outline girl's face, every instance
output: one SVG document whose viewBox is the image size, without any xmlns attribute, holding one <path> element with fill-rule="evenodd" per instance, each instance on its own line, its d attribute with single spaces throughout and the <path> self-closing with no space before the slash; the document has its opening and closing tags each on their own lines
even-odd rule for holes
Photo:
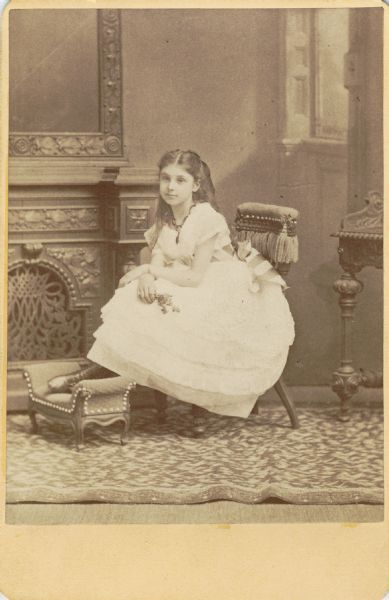
<svg viewBox="0 0 389 600">
<path fill-rule="evenodd" d="M 185 203 L 190 203 L 192 200 L 192 194 L 199 189 L 198 183 L 194 180 L 193 176 L 182 167 L 174 164 L 170 164 L 163 168 L 160 173 L 160 193 L 164 201 L 169 205 L 173 207 Z"/>
</svg>

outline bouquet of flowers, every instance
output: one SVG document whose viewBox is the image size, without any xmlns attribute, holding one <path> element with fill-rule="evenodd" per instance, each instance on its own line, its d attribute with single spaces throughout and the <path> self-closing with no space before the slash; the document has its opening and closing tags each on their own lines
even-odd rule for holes
<svg viewBox="0 0 389 600">
<path fill-rule="evenodd" d="M 170 309 L 173 312 L 180 312 L 180 308 L 177 306 L 173 304 L 173 300 L 172 295 L 168 294 L 157 294 L 155 299 L 160 307 L 162 312 L 162 313 L 166 314 Z"/>
</svg>

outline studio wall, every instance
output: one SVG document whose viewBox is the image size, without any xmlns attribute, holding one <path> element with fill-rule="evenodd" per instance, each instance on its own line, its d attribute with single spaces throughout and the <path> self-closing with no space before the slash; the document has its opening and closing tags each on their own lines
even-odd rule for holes
<svg viewBox="0 0 389 600">
<path fill-rule="evenodd" d="M 233 220 L 236 206 L 243 201 L 269 201 L 275 197 L 277 186 L 277 114 L 278 96 L 277 47 L 278 18 L 277 11 L 236 10 L 232 19 L 230 12 L 222 10 L 174 10 L 164 11 L 152 10 L 148 11 L 123 11 L 123 99 L 125 132 L 130 164 L 148 167 L 156 165 L 161 154 L 167 149 L 190 148 L 197 151 L 211 167 L 221 208 L 229 221 Z"/>
</svg>

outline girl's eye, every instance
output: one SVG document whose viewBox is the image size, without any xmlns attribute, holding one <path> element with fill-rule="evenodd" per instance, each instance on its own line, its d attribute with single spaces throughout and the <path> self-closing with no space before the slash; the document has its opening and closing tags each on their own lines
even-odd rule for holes
<svg viewBox="0 0 389 600">
<path fill-rule="evenodd" d="M 185 178 L 179 178 L 176 180 L 180 183 L 184 183 L 186 181 Z"/>
</svg>

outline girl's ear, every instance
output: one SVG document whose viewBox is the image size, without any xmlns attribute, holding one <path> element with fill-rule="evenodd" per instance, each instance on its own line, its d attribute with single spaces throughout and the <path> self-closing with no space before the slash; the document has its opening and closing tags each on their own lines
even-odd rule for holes
<svg viewBox="0 0 389 600">
<path fill-rule="evenodd" d="M 200 182 L 198 181 L 194 181 L 193 188 L 193 192 L 197 192 L 199 190 L 200 186 Z"/>
</svg>

